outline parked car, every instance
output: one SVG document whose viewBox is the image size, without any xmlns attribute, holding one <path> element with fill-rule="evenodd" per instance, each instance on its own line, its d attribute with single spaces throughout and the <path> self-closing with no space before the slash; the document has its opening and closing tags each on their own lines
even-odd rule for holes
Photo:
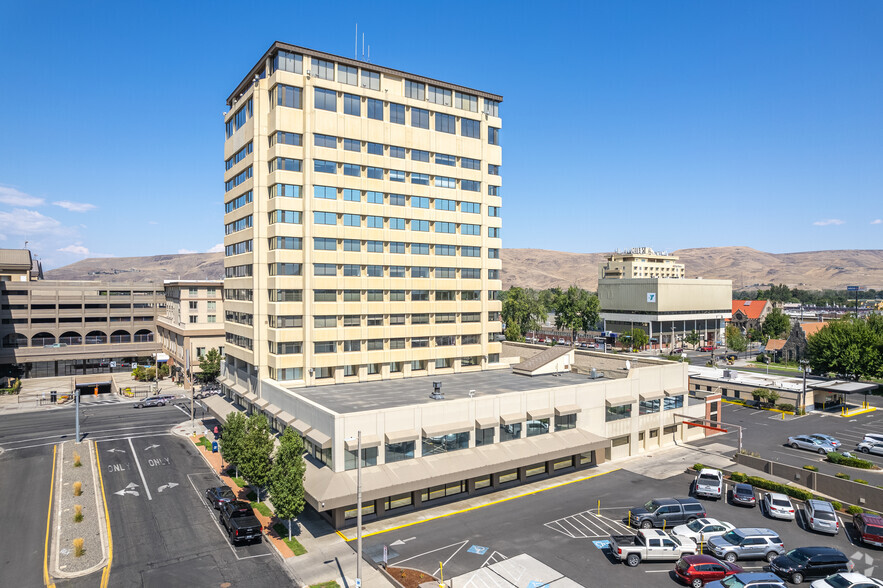
<svg viewBox="0 0 883 588">
<path fill-rule="evenodd" d="M 744 572 L 707 584 L 707 588 L 787 588 L 785 582 L 771 572 Z"/>
<path fill-rule="evenodd" d="M 783 542 L 776 532 L 766 528 L 739 528 L 719 536 L 710 538 L 707 544 L 707 551 L 712 555 L 732 563 L 738 559 L 764 559 L 771 561 L 785 551 Z"/>
<path fill-rule="evenodd" d="M 786 444 L 792 448 L 797 449 L 803 449 L 817 452 L 823 455 L 835 451 L 835 448 L 829 443 L 806 435 L 790 436 Z"/>
<path fill-rule="evenodd" d="M 714 350 L 714 346 L 705 345 L 707 346 L 703 346 L 699 347 L 699 351 L 702 352 L 711 352 Z"/>
<path fill-rule="evenodd" d="M 694 498 L 657 498 L 649 501 L 642 506 L 630 509 L 628 519 L 632 526 L 646 529 L 665 526 L 670 528 L 676 525 L 688 523 L 700 518 L 704 518 L 707 514 L 703 505 Z"/>
<path fill-rule="evenodd" d="M 754 488 L 750 484 L 742 483 L 737 483 L 734 487 L 732 493 L 732 503 L 735 504 L 753 507 L 756 505 L 756 500 Z"/>
<path fill-rule="evenodd" d="M 824 442 L 827 442 L 837 450 L 842 445 L 841 441 L 834 437 L 829 435 L 823 434 L 810 434 L 809 437 L 820 440 Z"/>
<path fill-rule="evenodd" d="M 807 578 L 824 578 L 840 572 L 851 572 L 853 568 L 852 562 L 839 550 L 829 547 L 801 547 L 792 550 L 770 561 L 770 570 L 779 576 L 788 579 L 793 583 L 798 584 Z"/>
<path fill-rule="evenodd" d="M 722 522 L 713 518 L 701 518 L 684 525 L 678 525 L 671 530 L 672 534 L 679 536 L 688 538 L 697 543 L 704 543 L 711 537 L 721 535 L 734 529 L 734 525 L 727 522 Z"/>
<path fill-rule="evenodd" d="M 694 482 L 694 492 L 695 496 L 720 499 L 723 493 L 723 473 L 719 470 L 707 468 L 703 468 L 697 476 Z"/>
<path fill-rule="evenodd" d="M 785 520 L 794 520 L 795 516 L 795 510 L 790 498 L 786 495 L 779 493 L 766 493 L 762 500 L 762 507 L 770 517 Z"/>
<path fill-rule="evenodd" d="M 222 504 L 236 500 L 235 494 L 230 487 L 226 486 L 213 487 L 206 489 L 205 494 L 206 499 L 212 506 L 215 510 L 219 510 Z"/>
<path fill-rule="evenodd" d="M 248 502 L 235 500 L 221 505 L 219 517 L 221 523 L 227 532 L 231 543 L 254 541 L 255 538 L 259 543 L 262 539 L 261 531 L 262 527 L 260 522 L 254 515 L 253 509 Z"/>
<path fill-rule="evenodd" d="M 839 531 L 840 524 L 835 510 L 830 502 L 814 499 L 807 500 L 804 507 L 807 521 L 810 528 L 816 531 L 836 535 Z"/>
<path fill-rule="evenodd" d="M 148 397 L 134 404 L 134 408 L 139 408 L 159 406 L 165 406 L 174 400 L 176 396 L 169 394 L 162 394 Z"/>
<path fill-rule="evenodd" d="M 671 354 L 680 354 L 684 352 L 684 350 L 682 347 L 678 347 L 671 350 Z"/>
<path fill-rule="evenodd" d="M 866 433 L 863 440 L 864 442 L 879 443 L 883 443 L 883 434 Z"/>
<path fill-rule="evenodd" d="M 632 567 L 636 566 L 642 561 L 676 561 L 683 555 L 694 554 L 697 549 L 696 545 L 692 540 L 682 537 L 672 536 L 662 530 L 654 529 L 641 529 L 634 535 L 611 535 L 609 539 L 611 551 L 614 557 Z"/>
<path fill-rule="evenodd" d="M 861 452 L 866 454 L 870 453 L 879 455 L 883 455 L 883 442 L 870 441 L 866 439 L 860 443 L 856 447 L 856 449 Z"/>
<path fill-rule="evenodd" d="M 861 513 L 853 516 L 853 523 L 862 543 L 878 547 L 883 547 L 883 516 L 866 513 Z"/>
<path fill-rule="evenodd" d="M 820 579 L 811 583 L 811 588 L 878 588 L 883 587 L 883 581 L 878 580 L 856 573 L 837 573 L 825 579 Z"/>
<path fill-rule="evenodd" d="M 675 566 L 674 572 L 678 578 L 692 588 L 702 588 L 706 583 L 724 578 L 743 571 L 741 567 L 735 564 L 721 561 L 709 555 L 688 555 L 680 558 Z"/>
</svg>

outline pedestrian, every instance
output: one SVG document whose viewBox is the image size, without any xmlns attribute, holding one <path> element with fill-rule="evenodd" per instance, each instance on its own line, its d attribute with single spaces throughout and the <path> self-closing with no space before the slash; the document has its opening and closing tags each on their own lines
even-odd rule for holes
<svg viewBox="0 0 883 588">
<path fill-rule="evenodd" d="M 219 435 L 219 427 L 216 425 L 214 428 L 214 436 L 216 440 L 218 439 Z"/>
</svg>

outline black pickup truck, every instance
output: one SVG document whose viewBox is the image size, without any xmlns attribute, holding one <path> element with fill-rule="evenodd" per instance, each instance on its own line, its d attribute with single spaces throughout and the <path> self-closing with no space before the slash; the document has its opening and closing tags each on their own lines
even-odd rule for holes
<svg viewBox="0 0 883 588">
<path fill-rule="evenodd" d="M 219 517 L 221 522 L 229 536 L 231 543 L 244 542 L 248 542 L 256 539 L 258 543 L 262 541 L 261 527 L 261 523 L 254 515 L 253 510 L 248 502 L 242 501 L 231 501 L 221 505 Z"/>
</svg>

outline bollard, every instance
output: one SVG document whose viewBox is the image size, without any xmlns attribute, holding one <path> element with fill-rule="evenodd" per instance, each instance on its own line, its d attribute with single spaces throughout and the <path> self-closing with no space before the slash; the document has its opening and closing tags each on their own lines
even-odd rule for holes
<svg viewBox="0 0 883 588">
<path fill-rule="evenodd" d="M 663 526 L 662 529 L 664 533 L 665 529 L 667 521 L 665 519 L 663 522 Z"/>
<path fill-rule="evenodd" d="M 631 527 L 631 513 L 629 510 L 628 517 L 628 526 Z"/>
<path fill-rule="evenodd" d="M 785 418 L 785 414 L 783 410 L 782 415 L 782 419 L 784 422 Z"/>
<path fill-rule="evenodd" d="M 600 517 L 600 500 L 598 500 L 597 512 L 599 517 Z"/>
</svg>

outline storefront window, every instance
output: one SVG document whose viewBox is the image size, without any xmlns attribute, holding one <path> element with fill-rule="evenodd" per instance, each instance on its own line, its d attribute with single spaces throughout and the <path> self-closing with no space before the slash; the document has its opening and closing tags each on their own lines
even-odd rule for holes
<svg viewBox="0 0 883 588">
<path fill-rule="evenodd" d="M 518 439 L 521 437 L 522 423 L 516 423 L 508 425 L 500 425 L 500 441 L 503 442 L 511 440 Z"/>
<path fill-rule="evenodd" d="M 549 418 L 542 418 L 544 419 L 527 420 L 527 436 L 529 437 L 544 434 L 549 432 Z"/>
<path fill-rule="evenodd" d="M 664 403 L 664 410 L 669 410 L 678 409 L 683 407 L 684 399 L 684 395 L 678 395 L 665 398 Z"/>
<path fill-rule="evenodd" d="M 660 400 L 658 399 L 653 400 L 641 401 L 639 404 L 639 414 L 641 415 L 658 413 L 660 410 Z"/>
<path fill-rule="evenodd" d="M 614 406 L 607 406 L 606 411 L 606 422 L 609 422 L 631 418 L 632 404 L 624 404 L 626 405 Z"/>
<path fill-rule="evenodd" d="M 576 414 L 572 414 L 568 415 L 561 415 L 555 417 L 555 430 L 558 431 L 564 430 L 571 429 L 575 428 L 576 422 Z"/>
<path fill-rule="evenodd" d="M 385 459 L 386 463 L 391 463 L 414 458 L 415 445 L 415 441 L 406 441 L 406 442 L 386 444 L 385 451 Z"/>
<path fill-rule="evenodd" d="M 363 502 L 362 507 L 362 517 L 372 515 L 375 513 L 375 505 L 373 501 L 368 502 Z M 350 519 L 357 518 L 357 506 L 353 505 L 344 512 L 345 519 Z"/>
<path fill-rule="evenodd" d="M 378 447 L 362 448 L 362 467 L 377 465 Z M 345 450 L 345 470 L 357 469 L 356 455 L 357 457 L 357 450 Z"/>
<path fill-rule="evenodd" d="M 435 437 L 422 437 L 422 455 L 425 457 L 431 455 L 468 448 L 469 442 L 469 432 L 461 432 Z"/>
<path fill-rule="evenodd" d="M 480 429 L 476 429 L 476 438 L 475 445 L 478 446 L 489 445 L 493 444 L 494 440 L 495 427 L 490 428 Z"/>
<path fill-rule="evenodd" d="M 385 510 L 388 511 L 407 506 L 409 506 L 413 503 L 412 494 L 409 492 L 391 497 L 388 497 L 385 501 Z"/>
</svg>

